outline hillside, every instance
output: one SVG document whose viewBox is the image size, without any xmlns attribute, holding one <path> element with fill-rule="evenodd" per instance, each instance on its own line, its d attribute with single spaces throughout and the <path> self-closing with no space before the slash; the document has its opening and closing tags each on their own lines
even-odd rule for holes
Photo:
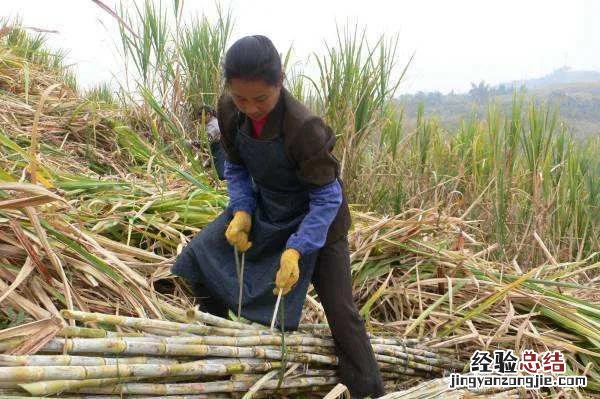
<svg viewBox="0 0 600 399">
<path fill-rule="evenodd" d="M 472 88 L 468 93 L 462 94 L 451 93 L 446 95 L 436 92 L 400 96 L 397 101 L 404 108 L 406 117 L 410 126 L 416 122 L 417 108 L 422 104 L 427 114 L 437 116 L 442 126 L 448 130 L 456 128 L 463 120 L 467 120 L 473 117 L 485 117 L 490 105 L 494 105 L 505 111 L 510 110 L 515 92 L 522 99 L 528 102 L 533 100 L 537 103 L 545 103 L 559 111 L 559 116 L 568 131 L 578 138 L 583 138 L 598 135 L 600 131 L 600 73 L 595 72 L 575 71 L 560 69 L 544 77 L 518 82 L 507 83 L 492 87 L 483 82 L 476 85 L 472 83 Z M 590 79 L 585 81 L 581 79 Z"/>
<path fill-rule="evenodd" d="M 563 85 L 576 84 L 580 83 L 584 84 L 592 82 L 600 83 L 600 72 L 594 71 L 573 70 L 566 66 L 555 70 L 551 73 L 541 77 L 520 81 L 514 81 L 505 85 L 507 86 L 518 87 L 522 85 L 529 89 L 544 89 L 552 86 Z"/>
</svg>

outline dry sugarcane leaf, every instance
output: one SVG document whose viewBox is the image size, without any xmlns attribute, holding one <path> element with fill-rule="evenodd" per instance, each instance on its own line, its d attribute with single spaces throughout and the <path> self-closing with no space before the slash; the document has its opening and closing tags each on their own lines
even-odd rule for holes
<svg viewBox="0 0 600 399">
<path fill-rule="evenodd" d="M 123 254 L 128 254 L 137 258 L 159 261 L 165 261 L 166 258 L 149 251 L 144 250 L 139 248 L 128 246 L 119 242 L 115 241 L 103 236 L 96 234 L 89 234 L 94 239 L 106 249 L 111 250 L 116 253 Z"/>
<path fill-rule="evenodd" d="M 73 258 L 65 257 L 65 258 L 70 265 L 76 269 L 97 279 L 102 285 L 102 292 L 106 292 L 109 297 L 113 297 L 128 302 L 138 314 L 146 314 L 143 308 L 135 298 L 127 287 L 116 283 L 96 269 L 83 262 Z"/>
<path fill-rule="evenodd" d="M 346 399 L 350 398 L 350 394 L 348 389 L 344 384 L 340 383 L 338 383 L 335 387 L 324 396 L 323 399 L 337 399 L 339 398 Z"/>
<path fill-rule="evenodd" d="M 64 203 L 68 203 L 63 198 L 47 189 L 41 186 L 34 184 L 28 183 L 6 182 L 0 182 L 0 190 L 7 190 L 18 191 L 31 194 L 35 197 L 30 198 L 43 197 L 47 197 L 50 201 L 50 199 L 60 201 Z M 7 201 L 2 201 L 1 204 Z"/>
<path fill-rule="evenodd" d="M 18 274 L 12 283 L 4 293 L 0 297 L 0 303 L 12 293 L 29 275 L 35 267 L 32 262 L 30 257 L 28 257 L 23 265 L 20 270 Z"/>
<path fill-rule="evenodd" d="M 62 319 L 58 319 L 53 317 L 42 327 L 40 327 L 38 331 L 28 337 L 27 340 L 17 347 L 6 352 L 9 355 L 25 355 L 35 353 L 43 347 L 59 333 L 62 329 Z"/>
<path fill-rule="evenodd" d="M 0 330 L 0 341 L 5 340 L 16 337 L 23 336 L 27 336 L 36 333 L 41 329 L 47 327 L 50 322 L 51 324 L 51 318 L 47 318 L 40 320 L 5 329 Z"/>
<path fill-rule="evenodd" d="M 54 316 L 58 318 L 63 319 L 59 311 L 54 304 L 50 298 L 47 294 L 42 285 L 42 281 L 39 277 L 35 276 L 31 280 L 30 285 L 32 293 L 45 308 L 47 310 Z"/>
<path fill-rule="evenodd" d="M 71 310 L 74 309 L 73 303 L 72 292 L 69 282 L 64 271 L 64 269 L 60 260 L 52 248 L 49 242 L 45 231 L 41 225 L 39 217 L 37 216 L 35 208 L 29 207 L 25 208 L 25 212 L 29 218 L 36 232 L 39 239 L 51 262 L 60 276 L 63 286 L 64 293 L 67 304 L 67 308 Z"/>
<path fill-rule="evenodd" d="M 29 206 L 33 207 L 34 206 L 44 205 L 45 204 L 53 201 L 56 199 L 43 195 L 37 195 L 39 196 L 17 198 L 8 200 L 0 201 L 0 209 L 16 209 L 23 208 Z"/>
<path fill-rule="evenodd" d="M 251 399 L 256 392 L 257 392 L 262 388 L 265 383 L 274 377 L 279 373 L 280 373 L 280 370 L 274 370 L 270 371 L 259 379 L 249 388 L 247 392 L 242 398 L 243 399 Z"/>
<path fill-rule="evenodd" d="M 30 143 L 30 154 L 31 158 L 28 166 L 28 170 L 31 177 L 32 183 L 36 184 L 38 179 L 37 171 L 38 155 L 39 149 L 38 147 L 39 143 L 38 136 L 39 138 L 38 129 L 39 121 L 45 101 L 53 90 L 54 90 L 62 85 L 59 83 L 55 83 L 45 89 L 40 98 L 38 104 L 34 117 L 30 135 L 31 140 Z M 49 187 L 48 183 L 42 177 L 41 182 L 48 187 Z"/>
<path fill-rule="evenodd" d="M 35 319 L 43 319 L 50 318 L 51 314 L 47 311 L 22 296 L 12 291 L 6 300 L 13 306 L 24 311 L 29 314 Z M 0 293 L 8 290 L 9 286 L 0 278 Z"/>
<path fill-rule="evenodd" d="M 18 247 L 12 245 L 0 244 L 0 254 L 5 257 L 11 258 L 18 257 L 24 257 L 27 253 L 22 248 Z"/>
<path fill-rule="evenodd" d="M 78 237 L 86 241 L 97 251 L 119 270 L 121 274 L 133 283 L 147 289 L 149 286 L 147 280 L 120 260 L 115 254 L 102 247 L 92 236 L 85 233 L 71 224 L 63 221 L 57 221 L 57 224 L 64 228 L 68 229 Z"/>
<path fill-rule="evenodd" d="M 16 237 L 23 246 L 31 259 L 33 264 L 48 283 L 52 278 L 47 269 L 40 259 L 38 255 L 38 251 L 34 248 L 32 244 L 25 234 L 17 220 L 10 220 L 10 224 Z"/>
<path fill-rule="evenodd" d="M 129 267 L 111 252 L 106 250 L 95 241 L 91 236 L 86 234 L 69 223 L 61 223 L 61 225 L 69 228 L 78 236 L 84 239 L 88 242 L 101 254 L 114 265 L 118 267 L 119 271 L 130 281 L 132 290 L 137 293 L 138 297 L 157 317 L 162 318 L 162 314 L 160 311 L 144 293 L 141 289 L 149 289 L 150 286 L 147 280 L 134 270 Z M 145 312 L 141 312 L 140 316 L 145 316 Z"/>
<path fill-rule="evenodd" d="M 515 315 L 515 310 L 510 300 L 506 299 L 507 305 L 508 303 L 509 310 L 504 320 L 493 336 L 492 336 L 487 340 L 485 348 L 487 349 L 492 342 L 496 339 L 505 334 L 508 330 L 512 322 Z"/>
</svg>

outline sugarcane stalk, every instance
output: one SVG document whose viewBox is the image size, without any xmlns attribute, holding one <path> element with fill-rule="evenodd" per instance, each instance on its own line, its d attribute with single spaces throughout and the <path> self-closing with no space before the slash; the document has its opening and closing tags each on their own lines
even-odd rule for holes
<svg viewBox="0 0 600 399">
<path fill-rule="evenodd" d="M 180 323 L 161 320 L 101 314 L 77 311 L 62 310 L 61 315 L 68 319 L 89 322 L 103 323 L 122 326 L 130 327 L 142 330 L 149 329 L 162 330 L 180 333 L 188 333 L 202 335 L 246 336 L 252 335 L 271 334 L 271 332 L 254 329 L 246 329 L 246 330 L 227 328 L 208 326 L 196 324 Z"/>
<path fill-rule="evenodd" d="M 308 370 L 303 370 L 299 373 L 302 375 L 309 376 L 322 376 L 320 377 L 327 376 L 336 376 L 337 374 L 337 370 L 331 369 L 306 369 Z"/>
<path fill-rule="evenodd" d="M 62 380 L 44 381 L 19 384 L 20 387 L 33 395 L 49 395 L 61 392 L 73 392 L 79 389 L 92 388 L 107 386 L 113 386 L 121 382 L 132 380 L 125 378 L 106 378 L 104 379 L 67 380 Z"/>
<path fill-rule="evenodd" d="M 182 395 L 208 393 L 218 393 L 247 391 L 252 386 L 253 382 L 241 381 L 212 381 L 203 383 L 161 384 L 139 383 L 126 383 L 99 388 L 86 388 L 76 389 L 80 393 L 117 394 L 132 395 Z M 281 388 L 293 388 L 310 386 L 333 385 L 339 380 L 335 377 L 307 377 L 291 380 L 287 380 L 282 384 Z M 267 381 L 262 388 L 264 390 L 271 390 L 275 389 L 277 385 L 277 381 Z M 64 392 L 73 392 L 70 388 Z"/>
<path fill-rule="evenodd" d="M 0 382 L 0 391 L 5 390 L 5 389 L 12 390 L 19 389 L 18 383 L 16 382 Z"/>
<path fill-rule="evenodd" d="M 95 366 L 119 364 L 168 364 L 179 363 L 174 359 L 142 356 L 134 357 L 106 358 L 102 357 L 61 355 L 4 355 L 0 354 L 0 366 L 6 367 L 25 366 Z"/>
<path fill-rule="evenodd" d="M 67 326 L 62 328 L 62 329 L 57 335 L 69 338 L 70 337 L 93 338 L 118 337 L 142 337 L 145 335 L 143 333 L 131 332 L 130 333 L 120 332 L 107 331 L 102 329 L 96 328 L 92 328 L 72 326 Z"/>
<path fill-rule="evenodd" d="M 47 381 L 62 379 L 69 380 L 103 379 L 121 377 L 140 377 L 147 378 L 181 376 L 207 377 L 222 376 L 247 372 L 265 372 L 281 366 L 280 362 L 243 362 L 236 360 L 223 361 L 222 359 L 218 362 L 209 361 L 200 361 L 185 363 L 165 365 L 147 364 L 125 364 L 102 366 L 33 366 L 0 368 L 0 381 L 12 382 Z M 43 394 L 53 394 L 61 391 L 53 391 L 53 386 L 60 386 L 56 384 L 49 383 L 38 389 L 43 389 Z M 37 391 L 38 388 L 26 388 L 31 393 L 39 395 L 41 391 Z"/>
<path fill-rule="evenodd" d="M 439 366 L 441 367 L 448 366 L 452 368 L 461 369 L 464 367 L 464 363 L 455 361 L 455 360 L 440 356 L 433 353 L 412 348 L 411 349 L 380 345 L 372 345 L 374 353 L 393 357 L 397 358 L 406 359 L 424 364 L 428 364 L 434 366 Z"/>
<path fill-rule="evenodd" d="M 261 374 L 251 374 L 241 373 L 239 374 L 235 374 L 230 377 L 231 382 L 232 381 L 249 381 L 254 382 L 261 378 L 261 377 L 265 375 Z"/>
<path fill-rule="evenodd" d="M 239 257 L 239 252 L 236 245 L 234 248 L 234 253 L 236 269 L 239 287 L 238 296 L 238 304 L 237 315 L 238 321 L 241 317 L 241 311 L 242 303 L 244 272 L 245 254 L 246 253 L 242 252 L 241 257 L 241 263 Z"/>
<path fill-rule="evenodd" d="M 279 345 L 281 340 L 281 334 L 275 332 L 274 334 L 236 337 L 224 336 L 198 336 L 158 337 L 125 337 L 119 338 L 125 342 L 158 342 L 166 344 L 211 345 L 236 346 L 250 346 L 273 345 Z M 285 336 L 290 344 L 297 345 L 328 347 L 334 348 L 333 340 L 329 340 L 302 335 L 290 334 Z"/>
<path fill-rule="evenodd" d="M 373 334 L 368 334 L 370 340 L 372 344 L 376 344 L 389 345 L 405 347 L 406 346 L 411 347 L 421 345 L 425 342 L 419 339 L 402 339 L 382 337 L 378 337 L 371 335 Z"/>
<path fill-rule="evenodd" d="M 458 362 L 452 359 L 437 355 L 433 353 L 424 351 L 418 349 L 376 345 L 372 345 L 374 353 L 389 356 L 398 359 L 402 359 L 417 363 L 433 366 L 444 367 L 448 367 L 454 369 L 463 369 L 464 363 Z M 330 355 L 335 354 L 334 348 L 327 346 L 319 346 L 297 345 L 289 344 L 288 349 L 293 352 L 298 352 Z M 422 356 L 419 354 L 427 354 L 427 356 Z"/>
<path fill-rule="evenodd" d="M 276 302 L 274 308 L 272 319 L 270 326 L 270 330 L 273 331 L 274 331 L 275 322 L 277 318 L 278 311 L 280 302 L 282 297 L 282 292 L 284 291 L 280 288 L 278 292 L 278 294 Z"/>
<path fill-rule="evenodd" d="M 443 368 L 427 364 L 423 364 L 419 363 L 406 359 L 397 358 L 392 356 L 383 355 L 379 354 L 375 354 L 375 357 L 378 362 L 389 363 L 389 364 L 400 365 L 403 367 L 410 367 L 416 370 L 422 370 L 426 372 L 442 374 L 445 370 Z"/>
<path fill-rule="evenodd" d="M 128 342 L 116 338 L 114 339 L 83 339 L 61 340 L 53 339 L 43 347 L 44 351 L 75 353 L 108 353 L 132 355 L 152 355 L 184 356 L 205 357 L 210 356 L 234 358 L 239 357 L 249 358 L 253 357 L 277 360 L 281 359 L 282 351 L 275 349 L 268 349 L 260 347 L 242 347 L 207 345 L 186 345 L 139 341 L 135 342 Z M 299 362 L 331 364 L 337 364 L 337 357 L 332 355 L 324 355 L 305 353 L 293 353 L 290 360 Z"/>
<path fill-rule="evenodd" d="M 285 341 L 286 345 L 286 349 L 291 352 L 308 353 L 318 354 L 323 355 L 335 355 L 334 349 L 330 347 L 309 346 L 299 345 L 292 345 L 288 342 L 286 337 Z"/>
<path fill-rule="evenodd" d="M 407 366 L 403 366 L 399 367 L 398 365 L 389 363 L 378 362 L 378 364 L 380 371 L 393 373 L 397 375 L 416 376 L 421 376 L 425 377 L 430 375 L 429 373 L 423 370 L 416 370 Z"/>
<path fill-rule="evenodd" d="M 187 337 L 175 338 L 141 337 L 104 338 L 84 339 L 80 338 L 68 339 L 53 339 L 41 349 L 47 352 L 61 352 L 73 354 L 82 353 L 109 353 L 129 355 L 138 355 L 155 356 L 162 355 L 187 357 L 191 356 L 200 357 L 215 356 L 232 358 L 237 357 L 257 357 L 277 360 L 281 359 L 282 350 L 277 350 L 277 345 L 281 345 L 281 338 L 277 336 L 259 336 L 255 337 Z M 335 364 L 337 360 L 329 346 L 318 346 L 323 340 L 291 336 L 286 339 L 286 344 L 292 357 L 291 361 L 329 364 Z M 382 362 L 407 365 L 420 364 L 428 366 L 423 370 L 439 372 L 440 366 L 444 366 L 449 363 L 443 359 L 416 355 L 402 352 L 399 348 L 375 346 L 375 353 Z M 12 357 L 5 360 L 15 362 L 23 362 L 26 357 Z M 198 342 L 212 342 L 228 345 L 216 345 L 194 344 Z M 313 347 L 302 343 L 313 341 Z M 94 361 L 99 362 L 104 361 L 96 358 Z M 389 354 L 384 356 L 381 352 Z"/>
<path fill-rule="evenodd" d="M 216 337 L 212 340 L 207 337 L 189 337 L 173 338 L 145 337 L 141 338 L 135 337 L 88 339 L 79 338 L 62 340 L 54 338 L 41 349 L 48 352 L 64 352 L 73 354 L 82 353 L 112 353 L 116 354 L 158 356 L 158 355 L 208 357 L 206 356 L 233 357 L 257 357 L 280 360 L 282 351 L 277 349 L 277 345 L 281 345 L 281 338 L 276 336 L 268 337 L 260 336 L 256 337 Z M 289 352 L 293 357 L 292 361 L 330 364 L 334 364 L 337 360 L 330 348 L 316 345 L 310 346 L 301 344 L 311 339 L 303 337 L 290 337 L 285 339 Z M 424 370 L 439 372 L 441 366 L 447 365 L 448 361 L 443 359 L 414 355 L 386 347 L 382 348 L 376 346 L 374 352 L 382 362 L 407 365 L 420 364 L 427 366 Z M 215 345 L 195 344 L 195 342 L 211 342 L 229 345 Z M 24 361 L 25 357 L 14 357 L 10 361 Z M 462 364 L 457 363 L 451 366 L 462 366 Z M 318 339 L 312 343 L 319 344 Z M 379 352 L 389 353 L 384 355 Z"/>
<path fill-rule="evenodd" d="M 130 345 L 139 345 L 147 343 L 151 349 L 157 346 L 180 345 L 187 345 L 189 346 L 200 345 L 232 346 L 239 347 L 262 346 L 272 345 L 279 346 L 281 342 L 281 335 L 265 335 L 263 336 L 227 337 L 210 336 L 178 337 L 126 337 L 104 338 L 94 338 L 88 339 L 82 338 L 60 339 L 54 339 L 44 346 L 42 350 L 49 351 L 61 350 L 65 347 L 70 351 L 76 351 L 81 352 L 88 349 L 88 352 L 101 351 L 111 347 L 118 348 L 125 348 Z M 286 337 L 288 344 L 298 346 L 311 346 L 328 348 L 332 348 L 332 342 L 316 338 L 290 335 Z"/>
<path fill-rule="evenodd" d="M 190 321 L 199 321 L 211 325 L 219 327 L 231 328 L 238 329 L 264 329 L 267 328 L 261 325 L 251 324 L 246 324 L 241 322 L 229 320 L 213 315 L 209 313 L 202 312 L 197 309 L 189 309 L 186 313 L 187 319 Z"/>
</svg>

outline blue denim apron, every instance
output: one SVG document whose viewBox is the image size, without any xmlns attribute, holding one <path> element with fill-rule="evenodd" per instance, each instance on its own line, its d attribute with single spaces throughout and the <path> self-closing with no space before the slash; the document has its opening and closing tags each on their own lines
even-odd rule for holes
<svg viewBox="0 0 600 399">
<path fill-rule="evenodd" d="M 258 206 L 252 216 L 252 226 L 249 238 L 253 246 L 245 253 L 244 285 L 242 299 L 242 317 L 268 326 L 272 318 L 276 297 L 273 293 L 275 276 L 279 268 L 280 258 L 289 237 L 295 233 L 309 209 L 309 189 L 296 176 L 296 166 L 285 154 L 282 132 L 275 139 L 254 139 L 242 124 L 235 136 L 235 146 L 252 178 Z M 222 214 L 200 231 L 182 251 L 172 269 L 172 273 L 191 281 L 199 281 L 206 287 L 208 295 L 219 298 L 231 309 L 237 309 L 239 284 L 237 277 L 233 247 L 227 242 L 224 233 L 233 215 L 227 208 Z M 301 257 L 299 281 L 282 302 L 285 315 L 284 326 L 286 330 L 297 329 L 306 295 L 315 265 L 318 250 Z"/>
</svg>

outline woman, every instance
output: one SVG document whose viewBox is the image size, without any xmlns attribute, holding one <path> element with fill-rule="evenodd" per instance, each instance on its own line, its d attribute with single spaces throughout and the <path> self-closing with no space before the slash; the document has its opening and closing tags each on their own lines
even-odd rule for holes
<svg viewBox="0 0 600 399">
<path fill-rule="evenodd" d="M 214 314 L 225 316 L 228 309 L 236 309 L 239 301 L 236 257 L 238 252 L 244 253 L 245 259 L 241 313 L 245 318 L 265 324 L 269 324 L 278 292 L 284 295 L 285 329 L 297 329 L 309 283 L 312 282 L 325 311 L 331 330 L 339 359 L 338 369 L 341 380 L 350 390 L 353 397 L 378 396 L 383 395 L 383 387 L 378 367 L 362 320 L 353 301 L 347 235 L 350 224 L 350 215 L 340 179 L 338 162 L 332 154 L 335 138 L 330 128 L 294 98 L 283 86 L 283 73 L 279 54 L 268 38 L 256 35 L 242 38 L 232 45 L 225 56 L 224 73 L 228 91 L 220 99 L 217 112 L 222 136 L 221 142 L 226 153 L 225 172 L 230 200 L 228 208 L 213 222 L 204 228 L 184 249 L 173 267 L 173 273 L 182 276 L 190 282 L 197 297 L 204 297 L 202 308 Z"/>
</svg>

